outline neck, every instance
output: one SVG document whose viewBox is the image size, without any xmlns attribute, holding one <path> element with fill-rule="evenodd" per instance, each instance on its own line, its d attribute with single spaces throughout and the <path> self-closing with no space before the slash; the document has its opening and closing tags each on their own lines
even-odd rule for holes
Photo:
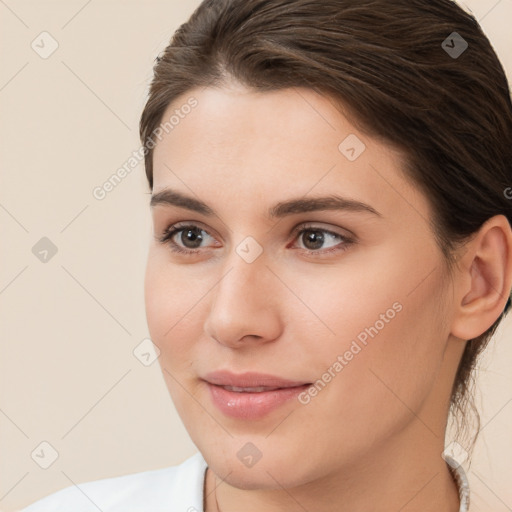
<svg viewBox="0 0 512 512">
<path fill-rule="evenodd" d="M 241 510 L 248 512 L 302 512 L 306 511 L 325 512 L 367 512 L 371 510 L 382 512 L 393 510 L 403 512 L 458 512 L 460 504 L 457 486 L 447 464 L 441 456 L 444 440 L 428 430 L 422 422 L 415 421 L 395 439 L 391 439 L 381 450 L 368 450 L 367 455 L 325 476 L 293 488 L 246 490 L 233 487 L 208 470 L 205 488 L 206 502 L 205 512 L 235 512 Z"/>
</svg>

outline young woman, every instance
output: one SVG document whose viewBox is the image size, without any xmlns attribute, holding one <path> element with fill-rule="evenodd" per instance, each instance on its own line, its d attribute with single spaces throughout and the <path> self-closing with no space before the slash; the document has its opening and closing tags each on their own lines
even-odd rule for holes
<svg viewBox="0 0 512 512">
<path fill-rule="evenodd" d="M 145 294 L 148 325 L 171 397 L 199 452 L 179 466 L 90 482 L 58 492 L 25 509 L 29 512 L 48 510 L 259 512 L 468 511 L 470 498 L 466 475 L 459 462 L 445 451 L 445 433 L 450 412 L 469 425 L 471 371 L 510 304 L 512 281 L 512 108 L 508 84 L 500 62 L 475 19 L 450 0 L 206 0 L 177 32 L 155 65 L 153 81 L 140 125 L 155 233 L 148 255 Z M 459 438 L 459 445 L 470 452 L 470 443 Z"/>
</svg>

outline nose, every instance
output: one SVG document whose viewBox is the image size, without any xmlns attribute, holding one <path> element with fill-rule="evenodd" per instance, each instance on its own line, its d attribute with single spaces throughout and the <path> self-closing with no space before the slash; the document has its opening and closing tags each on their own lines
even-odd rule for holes
<svg viewBox="0 0 512 512">
<path fill-rule="evenodd" d="M 212 291 L 211 306 L 204 325 L 206 334 L 221 344 L 234 348 L 273 341 L 279 337 L 282 327 L 278 298 L 279 294 L 278 287 L 282 285 L 272 272 L 266 265 L 266 260 L 261 256 L 255 261 L 248 263 L 235 253 L 233 253 L 219 282 Z"/>
</svg>

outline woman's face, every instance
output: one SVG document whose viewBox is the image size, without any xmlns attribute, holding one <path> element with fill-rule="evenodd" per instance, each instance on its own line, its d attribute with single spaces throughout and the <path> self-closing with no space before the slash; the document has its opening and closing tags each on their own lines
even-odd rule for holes
<svg viewBox="0 0 512 512">
<path fill-rule="evenodd" d="M 195 89 L 183 95 L 166 110 L 162 123 L 176 116 L 154 150 L 154 196 L 160 196 L 152 207 L 155 239 L 150 242 L 145 285 L 146 312 L 151 338 L 161 351 L 159 362 L 172 399 L 192 439 L 214 472 L 238 488 L 276 488 L 301 484 L 386 453 L 401 439 L 419 454 L 442 442 L 450 381 L 457 359 L 450 349 L 450 296 L 443 260 L 428 223 L 432 213 L 425 197 L 402 177 L 400 153 L 357 130 L 326 98 L 301 87 L 262 94 L 235 87 L 228 89 Z M 166 231 L 177 224 L 182 229 L 161 243 Z"/>
</svg>

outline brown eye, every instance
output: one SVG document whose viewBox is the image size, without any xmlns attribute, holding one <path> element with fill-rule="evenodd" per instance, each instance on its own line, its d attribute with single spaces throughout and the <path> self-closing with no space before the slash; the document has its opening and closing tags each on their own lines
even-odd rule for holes
<svg viewBox="0 0 512 512">
<path fill-rule="evenodd" d="M 209 248 L 215 244 L 210 243 L 210 246 L 204 245 L 200 245 L 209 238 L 215 243 L 215 240 L 207 231 L 195 225 L 177 225 L 179 224 L 168 227 L 162 237 L 158 239 L 160 243 L 168 246 L 173 252 L 190 254 L 194 253 L 198 253 L 200 249 Z"/>
<path fill-rule="evenodd" d="M 191 228 L 187 228 L 179 230 L 175 234 L 179 234 L 178 238 L 181 243 L 187 248 L 192 249 L 196 249 L 200 247 L 200 245 L 204 238 L 201 234 L 202 230 L 196 227 Z"/>
<path fill-rule="evenodd" d="M 302 234 L 302 240 L 306 248 L 310 250 L 316 250 L 321 249 L 323 244 L 324 244 L 325 238 L 321 230 L 305 230 Z"/>
<path fill-rule="evenodd" d="M 299 247 L 311 253 L 322 253 L 345 249 L 352 242 L 349 238 L 337 233 L 318 227 L 305 227 L 297 233 L 297 238 L 300 243 Z M 304 247 L 300 247 L 301 244 Z"/>
</svg>

